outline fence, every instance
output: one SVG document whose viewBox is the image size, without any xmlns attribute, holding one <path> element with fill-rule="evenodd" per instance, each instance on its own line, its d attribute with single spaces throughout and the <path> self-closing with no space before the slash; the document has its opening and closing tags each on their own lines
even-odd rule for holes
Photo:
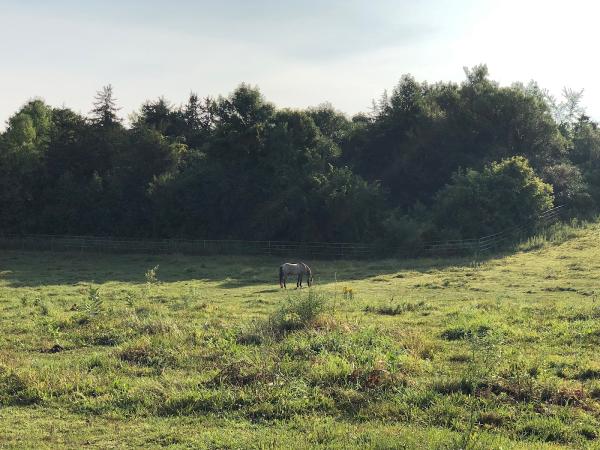
<svg viewBox="0 0 600 450">
<path fill-rule="evenodd" d="M 0 235 L 0 248 L 7 249 L 86 252 L 93 253 L 148 253 L 152 254 L 177 253 L 195 255 L 268 255 L 285 257 L 324 259 L 331 258 L 354 259 L 372 258 L 390 255 L 409 257 L 430 256 L 445 256 L 483 253 L 498 249 L 507 243 L 523 236 L 525 231 L 524 227 L 514 227 L 491 235 L 468 239 L 423 242 L 399 248 L 387 248 L 372 244 L 274 241 L 214 240 L 194 240 L 176 239 L 154 240 L 77 236 L 31 235 Z M 539 218 L 539 224 L 544 227 L 558 220 L 561 214 L 562 205 L 542 213 Z"/>
<path fill-rule="evenodd" d="M 520 240 L 527 235 L 528 228 L 524 226 L 515 226 L 506 229 L 500 232 L 476 238 L 450 241 L 444 241 L 428 243 L 423 244 L 423 254 L 439 255 L 444 254 L 474 253 L 477 254 L 499 249 L 506 244 Z M 544 212 L 539 215 L 537 226 L 538 229 L 546 227 L 560 219 L 564 208 L 562 204 Z"/>
<path fill-rule="evenodd" d="M 8 249 L 87 252 L 94 253 L 148 253 L 152 254 L 171 253 L 177 253 L 195 255 L 262 255 L 285 256 L 300 256 L 308 258 L 343 258 L 356 259 L 367 258 L 374 255 L 376 248 L 372 244 L 340 243 L 268 241 L 220 240 L 194 240 L 174 239 L 156 240 L 122 239 L 82 236 L 24 235 L 22 236 L 0 236 L 0 248 Z"/>
</svg>

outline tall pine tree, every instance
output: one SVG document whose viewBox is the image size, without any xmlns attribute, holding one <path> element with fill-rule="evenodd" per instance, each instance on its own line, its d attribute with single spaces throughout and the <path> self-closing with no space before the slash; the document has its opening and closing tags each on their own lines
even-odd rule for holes
<svg viewBox="0 0 600 450">
<path fill-rule="evenodd" d="M 91 112 L 92 116 L 92 122 L 103 127 L 109 127 L 121 122 L 121 119 L 117 116 L 117 112 L 120 108 L 116 107 L 116 99 L 113 98 L 113 89 L 111 84 L 103 87 L 101 91 L 98 91 L 95 97 L 94 106 Z"/>
</svg>

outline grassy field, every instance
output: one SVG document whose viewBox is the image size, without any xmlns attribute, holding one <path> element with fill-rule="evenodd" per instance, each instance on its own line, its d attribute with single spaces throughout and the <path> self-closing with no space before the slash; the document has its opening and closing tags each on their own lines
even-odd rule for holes
<svg viewBox="0 0 600 450">
<path fill-rule="evenodd" d="M 526 244 L 515 254 L 482 261 L 466 260 L 307 261 L 316 272 L 314 289 L 280 291 L 277 278 L 278 258 L 89 255 L 60 253 L 1 252 L 0 260 L 0 446 L 18 448 L 96 447 L 101 448 L 172 446 L 178 448 L 564 448 L 600 448 L 600 279 L 599 224 L 557 230 L 552 240 L 541 237 Z"/>
</svg>

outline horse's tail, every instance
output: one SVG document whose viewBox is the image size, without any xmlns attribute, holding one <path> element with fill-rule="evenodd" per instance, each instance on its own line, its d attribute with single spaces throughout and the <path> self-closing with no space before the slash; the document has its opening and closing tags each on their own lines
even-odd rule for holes
<svg viewBox="0 0 600 450">
<path fill-rule="evenodd" d="M 283 265 L 281 265 L 279 269 L 279 276 L 280 286 L 283 282 L 284 276 L 283 268 Z"/>
</svg>

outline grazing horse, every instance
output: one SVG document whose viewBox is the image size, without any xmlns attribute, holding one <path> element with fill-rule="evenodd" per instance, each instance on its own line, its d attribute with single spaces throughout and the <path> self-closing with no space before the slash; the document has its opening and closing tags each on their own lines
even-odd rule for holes
<svg viewBox="0 0 600 450">
<path fill-rule="evenodd" d="M 285 263 L 281 265 L 279 269 L 280 288 L 287 288 L 286 283 L 287 276 L 292 275 L 297 275 L 297 288 L 302 286 L 303 275 L 307 275 L 307 282 L 309 287 L 312 285 L 313 277 L 311 269 L 304 263 L 300 262 L 301 263 Z"/>
</svg>

